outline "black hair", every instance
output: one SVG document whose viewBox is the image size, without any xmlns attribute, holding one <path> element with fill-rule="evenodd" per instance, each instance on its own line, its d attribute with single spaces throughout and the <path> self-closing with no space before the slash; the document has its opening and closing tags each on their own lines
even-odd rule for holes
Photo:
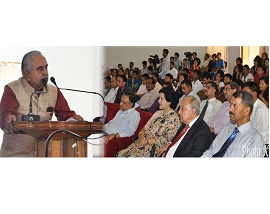
<svg viewBox="0 0 270 214">
<path fill-rule="evenodd" d="M 242 65 L 242 58 L 241 57 L 237 57 L 236 60 L 239 60 Z"/>
<path fill-rule="evenodd" d="M 243 88 L 243 84 L 244 84 L 242 80 L 240 79 L 236 79 L 231 82 L 233 82 L 237 84 L 238 86 L 238 90 L 240 86 L 242 88 Z M 229 82 L 227 83 L 231 85 L 231 83 Z M 226 84 L 225 83 L 225 85 L 226 85 Z"/>
<path fill-rule="evenodd" d="M 148 66 L 147 69 L 153 71 L 153 67 L 152 66 Z"/>
<path fill-rule="evenodd" d="M 132 72 L 132 73 L 136 73 L 137 76 L 139 71 L 136 69 L 135 68 Z"/>
<path fill-rule="evenodd" d="M 254 82 L 246 82 L 245 84 L 244 82 L 242 89 L 245 87 L 248 87 L 252 92 L 256 92 L 257 94 L 257 98 L 259 94 L 259 88 L 258 84 L 257 84 Z"/>
<path fill-rule="evenodd" d="M 200 78 L 204 79 L 202 78 L 211 79 L 211 76 L 209 72 L 203 72 L 202 75 L 202 77 Z"/>
<path fill-rule="evenodd" d="M 164 86 L 163 85 L 166 85 L 168 87 L 174 88 L 173 87 L 172 83 L 168 82 L 163 82 L 162 86 L 163 88 Z"/>
<path fill-rule="evenodd" d="M 144 77 L 145 81 L 147 79 L 149 79 L 149 74 L 146 73 L 141 76 Z"/>
<path fill-rule="evenodd" d="M 195 73 L 196 73 L 200 80 L 201 76 L 201 73 L 203 73 L 199 70 L 197 69 L 192 72 Z"/>
<path fill-rule="evenodd" d="M 152 75 L 156 77 L 158 80 L 159 76 L 159 73 L 153 73 Z"/>
<path fill-rule="evenodd" d="M 250 114 L 251 114 L 253 109 L 254 103 L 254 101 L 252 95 L 250 93 L 243 91 L 237 91 L 239 92 L 235 92 L 233 95 L 234 98 L 241 98 L 242 101 L 240 102 L 243 104 L 249 107 L 250 107 Z"/>
<path fill-rule="evenodd" d="M 120 76 L 123 80 L 123 82 L 127 82 L 127 77 L 124 75 L 118 75 L 119 78 Z"/>
<path fill-rule="evenodd" d="M 218 87 L 218 85 L 214 82 L 210 81 L 212 82 L 208 82 L 207 84 L 211 84 L 211 87 L 215 89 L 215 96 L 217 96 L 219 92 Z"/>
<path fill-rule="evenodd" d="M 153 84 L 157 83 L 156 82 L 154 78 L 150 77 L 147 79 L 151 79 L 152 83 Z"/>
<path fill-rule="evenodd" d="M 168 78 L 173 79 L 173 75 L 171 73 L 168 73 L 164 76 L 170 77 Z"/>
<path fill-rule="evenodd" d="M 173 109 L 175 109 L 176 105 L 176 93 L 172 87 L 166 87 L 161 89 L 160 89 L 159 93 L 163 93 L 166 101 L 169 102 L 170 102 L 170 107 Z"/>
<path fill-rule="evenodd" d="M 220 74 L 221 80 L 224 78 L 224 72 L 222 70 L 218 70 L 216 74 L 216 75 L 219 74 Z"/>
<path fill-rule="evenodd" d="M 180 83 L 182 84 L 180 85 L 185 84 L 188 86 L 192 87 L 192 85 L 191 80 L 187 79 L 184 80 Z"/>
<path fill-rule="evenodd" d="M 233 78 L 231 74 L 227 73 L 223 76 L 226 77 L 228 77 L 231 81 L 232 79 Z"/>
<path fill-rule="evenodd" d="M 163 49 L 163 50 L 168 56 L 169 50 L 168 49 Z"/>
<path fill-rule="evenodd" d="M 188 79 L 188 75 L 185 73 L 181 73 L 180 72 L 179 77 L 182 76 L 184 77 L 184 81 L 186 79 Z M 178 79 L 179 81 L 179 78 Z M 181 83 L 180 82 L 180 84 L 181 84 Z"/>
</svg>

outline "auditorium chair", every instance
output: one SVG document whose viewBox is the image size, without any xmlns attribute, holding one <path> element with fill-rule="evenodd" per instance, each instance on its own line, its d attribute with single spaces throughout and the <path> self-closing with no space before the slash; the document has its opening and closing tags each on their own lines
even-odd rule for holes
<svg viewBox="0 0 270 214">
<path fill-rule="evenodd" d="M 104 144 L 104 157 L 113 157 L 120 151 L 128 147 L 132 142 L 135 136 L 137 136 L 140 131 L 145 125 L 151 117 L 153 115 L 149 112 L 143 111 L 139 109 L 136 110 L 140 113 L 140 121 L 137 129 L 135 132 L 135 134 L 129 137 L 126 137 L 113 139 Z M 105 102 L 105 104 L 107 108 L 107 112 L 105 120 L 105 124 L 109 122 L 110 120 L 114 118 L 114 117 L 120 108 L 120 105 L 118 104 L 111 103 Z"/>
</svg>

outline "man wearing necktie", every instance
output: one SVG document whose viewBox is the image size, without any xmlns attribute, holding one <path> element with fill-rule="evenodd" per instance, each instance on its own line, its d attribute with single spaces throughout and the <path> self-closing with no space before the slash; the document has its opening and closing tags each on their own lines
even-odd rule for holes
<svg viewBox="0 0 270 214">
<path fill-rule="evenodd" d="M 243 91 L 239 92 L 234 93 L 230 103 L 230 110 L 229 114 L 231 120 L 235 120 L 236 124 L 228 124 L 216 137 L 214 141 L 208 150 L 203 153 L 202 157 L 264 157 L 264 141 L 262 136 L 257 130 L 252 127 L 250 120 L 251 113 L 253 109 L 254 103 L 252 95 L 250 93 Z"/>
<path fill-rule="evenodd" d="M 200 157 L 203 153 L 203 152 L 209 148 L 212 142 L 210 129 L 203 119 L 199 117 L 200 111 L 200 106 L 198 101 L 195 97 L 187 95 L 182 101 L 181 100 L 179 113 L 182 124 L 176 134 L 172 142 L 167 144 L 166 150 L 160 150 L 158 154 L 167 157 Z"/>
</svg>

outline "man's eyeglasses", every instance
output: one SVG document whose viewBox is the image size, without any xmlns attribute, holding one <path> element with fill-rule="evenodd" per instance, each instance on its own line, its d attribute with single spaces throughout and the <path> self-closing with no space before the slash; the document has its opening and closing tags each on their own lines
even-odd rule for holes
<svg viewBox="0 0 270 214">
<path fill-rule="evenodd" d="M 223 88 L 227 91 L 229 90 L 233 88 Z"/>
</svg>

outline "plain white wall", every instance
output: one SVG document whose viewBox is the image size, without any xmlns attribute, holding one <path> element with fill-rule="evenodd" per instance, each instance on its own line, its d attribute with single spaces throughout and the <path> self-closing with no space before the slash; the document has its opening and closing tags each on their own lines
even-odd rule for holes
<svg viewBox="0 0 270 214">
<path fill-rule="evenodd" d="M 12 61 L 21 62 L 23 55 L 32 50 L 39 50 L 46 58 L 49 65 L 49 77 L 54 76 L 58 87 L 75 89 L 98 92 L 102 94 L 102 77 L 101 72 L 103 68 L 103 47 L 95 46 L 31 46 L 5 47 L 6 46 L 0 48 L 0 61 Z M 103 104 L 102 99 L 100 96 L 92 94 L 67 91 L 62 91 L 69 104 L 70 108 L 82 116 L 88 121 L 93 121 L 94 117 L 103 115 Z M 88 157 L 95 156 L 99 156 L 102 154 L 103 150 L 102 146 L 92 146 L 88 145 Z M 96 144 L 100 143 L 100 140 L 91 140 L 90 142 Z M 1 85 L 0 88 L 5 87 Z M 94 135 L 89 137 L 95 137 Z M 2 142 L 2 135 L 1 140 Z"/>
<path fill-rule="evenodd" d="M 128 67 L 130 61 L 134 61 L 134 67 L 142 68 L 142 61 L 147 61 L 150 56 L 150 55 L 154 55 L 156 54 L 160 57 L 158 58 L 163 58 L 162 53 L 164 48 L 169 50 L 169 52 L 168 56 L 174 56 L 174 53 L 177 52 L 179 53 L 179 57 L 182 61 L 185 57 L 184 52 L 197 52 L 198 56 L 202 61 L 204 56 L 206 52 L 206 46 L 105 46 L 104 48 L 105 54 L 104 58 L 105 64 L 105 68 L 117 68 L 117 66 L 120 62 L 122 64 L 124 68 Z"/>
</svg>

